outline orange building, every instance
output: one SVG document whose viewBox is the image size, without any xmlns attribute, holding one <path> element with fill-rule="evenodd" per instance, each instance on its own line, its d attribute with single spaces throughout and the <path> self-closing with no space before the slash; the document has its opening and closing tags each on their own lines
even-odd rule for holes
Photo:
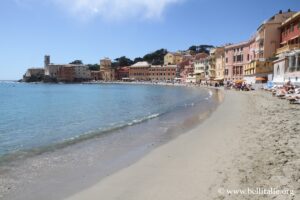
<svg viewBox="0 0 300 200">
<path fill-rule="evenodd" d="M 147 62 L 139 62 L 135 64 L 131 66 L 130 65 L 129 72 L 129 78 L 133 80 L 142 81 L 149 81 L 150 79 L 149 74 L 150 64 Z"/>
<path fill-rule="evenodd" d="M 149 70 L 150 79 L 153 81 L 173 81 L 175 79 L 176 75 L 176 73 L 177 65 L 166 65 L 162 66 L 158 65 L 159 66 L 151 66 L 151 68 Z"/>
</svg>

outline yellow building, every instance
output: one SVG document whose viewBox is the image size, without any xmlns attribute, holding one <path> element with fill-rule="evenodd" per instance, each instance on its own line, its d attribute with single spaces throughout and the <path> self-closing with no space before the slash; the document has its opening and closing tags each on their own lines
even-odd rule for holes
<svg viewBox="0 0 300 200">
<path fill-rule="evenodd" d="M 256 78 L 263 78 L 266 80 L 268 80 L 268 75 L 273 73 L 273 62 L 269 61 L 265 61 L 255 60 L 249 63 L 244 65 L 244 79 L 245 79 L 247 83 L 252 84 L 256 82 Z"/>
<path fill-rule="evenodd" d="M 105 58 L 100 60 L 100 71 L 102 79 L 102 80 L 107 81 L 114 81 L 115 79 L 115 71 L 112 67 L 112 64 L 110 59 L 109 58 Z"/>
<path fill-rule="evenodd" d="M 223 47 L 218 47 L 220 48 L 216 48 L 215 53 L 215 58 L 214 56 L 215 62 L 215 68 L 216 72 L 215 75 L 216 73 L 215 81 L 222 81 L 224 80 L 225 64 L 225 48 Z"/>
<path fill-rule="evenodd" d="M 164 57 L 164 65 L 177 65 L 183 61 L 184 56 L 180 53 L 172 53 L 171 52 L 167 53 Z"/>
</svg>

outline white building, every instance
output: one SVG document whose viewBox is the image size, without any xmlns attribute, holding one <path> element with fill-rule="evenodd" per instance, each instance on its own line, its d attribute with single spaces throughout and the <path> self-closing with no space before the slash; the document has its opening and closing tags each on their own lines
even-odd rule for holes
<svg viewBox="0 0 300 200">
<path fill-rule="evenodd" d="M 72 65 L 70 66 L 74 66 L 75 72 L 75 79 L 80 80 L 90 80 L 91 78 L 91 72 L 88 67 L 89 66 L 83 65 Z"/>
<path fill-rule="evenodd" d="M 291 50 L 288 54 L 288 59 L 287 57 L 288 62 L 287 69 L 285 73 L 284 80 L 286 81 L 290 81 L 294 84 L 300 85 L 300 49 L 296 49 L 298 50 Z"/>
<path fill-rule="evenodd" d="M 283 84 L 285 81 L 285 74 L 287 63 L 287 59 L 286 54 L 280 54 L 278 59 L 274 61 L 273 62 L 273 68 L 274 66 L 273 73 L 273 82 L 277 84 Z"/>
<path fill-rule="evenodd" d="M 279 54 L 279 58 L 273 62 L 274 67 L 273 82 L 276 84 L 282 84 L 288 82 L 286 81 L 290 81 L 294 84 L 300 85 L 300 50 L 298 49 L 299 50 L 294 50 L 284 53 Z"/>
<path fill-rule="evenodd" d="M 45 75 L 50 77 L 53 78 L 57 78 L 59 69 L 61 69 L 59 68 L 63 66 L 62 65 L 58 65 L 50 64 L 46 66 L 45 67 Z"/>
</svg>

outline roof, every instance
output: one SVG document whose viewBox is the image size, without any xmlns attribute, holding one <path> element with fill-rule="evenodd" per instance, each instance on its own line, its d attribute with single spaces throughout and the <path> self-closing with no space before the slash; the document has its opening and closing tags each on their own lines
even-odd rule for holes
<svg viewBox="0 0 300 200">
<path fill-rule="evenodd" d="M 292 17 L 293 13 L 297 13 L 296 12 L 288 10 L 289 11 L 285 12 L 278 13 L 274 15 L 270 18 L 269 19 L 264 21 L 257 29 L 257 31 L 260 31 L 266 24 L 273 23 L 281 23 L 276 17 L 278 17 L 282 15 L 292 14 L 291 15 Z M 277 19 L 277 21 L 275 20 Z"/>
<path fill-rule="evenodd" d="M 131 66 L 129 67 L 150 67 L 149 63 L 145 61 L 141 61 L 143 62 L 138 62 Z"/>
<path fill-rule="evenodd" d="M 243 42 L 242 42 L 230 45 L 226 46 L 225 49 L 229 49 L 238 47 L 245 46 L 250 43 L 248 42 L 250 41 L 245 41 Z"/>
<path fill-rule="evenodd" d="M 295 13 L 293 16 L 292 16 L 283 22 L 281 26 L 282 27 L 293 22 L 295 20 L 299 19 L 300 17 L 300 12 Z"/>
<path fill-rule="evenodd" d="M 170 54 L 177 56 L 182 56 L 182 54 L 178 52 L 169 52 L 165 55 Z"/>
<path fill-rule="evenodd" d="M 47 66 L 51 66 L 64 67 L 89 67 L 87 65 L 81 64 L 50 64 Z"/>
<path fill-rule="evenodd" d="M 151 65 L 151 68 L 177 68 L 177 65 Z"/>
<path fill-rule="evenodd" d="M 199 53 L 195 55 L 195 59 L 198 60 L 208 57 L 209 55 L 205 53 Z"/>
</svg>

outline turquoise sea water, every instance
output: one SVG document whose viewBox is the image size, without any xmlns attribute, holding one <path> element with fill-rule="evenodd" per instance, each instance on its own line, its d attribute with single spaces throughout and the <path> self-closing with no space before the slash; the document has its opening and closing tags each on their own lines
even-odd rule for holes
<svg viewBox="0 0 300 200">
<path fill-rule="evenodd" d="M 25 84 L 10 82 L 0 82 L 0 157 L 23 152 L 52 147 L 56 145 L 62 145 L 93 137 L 112 130 L 133 125 L 171 112 L 177 109 L 200 102 L 212 95 L 206 90 L 201 91 L 182 87 L 175 87 L 144 85 L 132 85 L 114 84 L 94 85 L 72 84 L 68 85 L 64 84 Z"/>
</svg>

